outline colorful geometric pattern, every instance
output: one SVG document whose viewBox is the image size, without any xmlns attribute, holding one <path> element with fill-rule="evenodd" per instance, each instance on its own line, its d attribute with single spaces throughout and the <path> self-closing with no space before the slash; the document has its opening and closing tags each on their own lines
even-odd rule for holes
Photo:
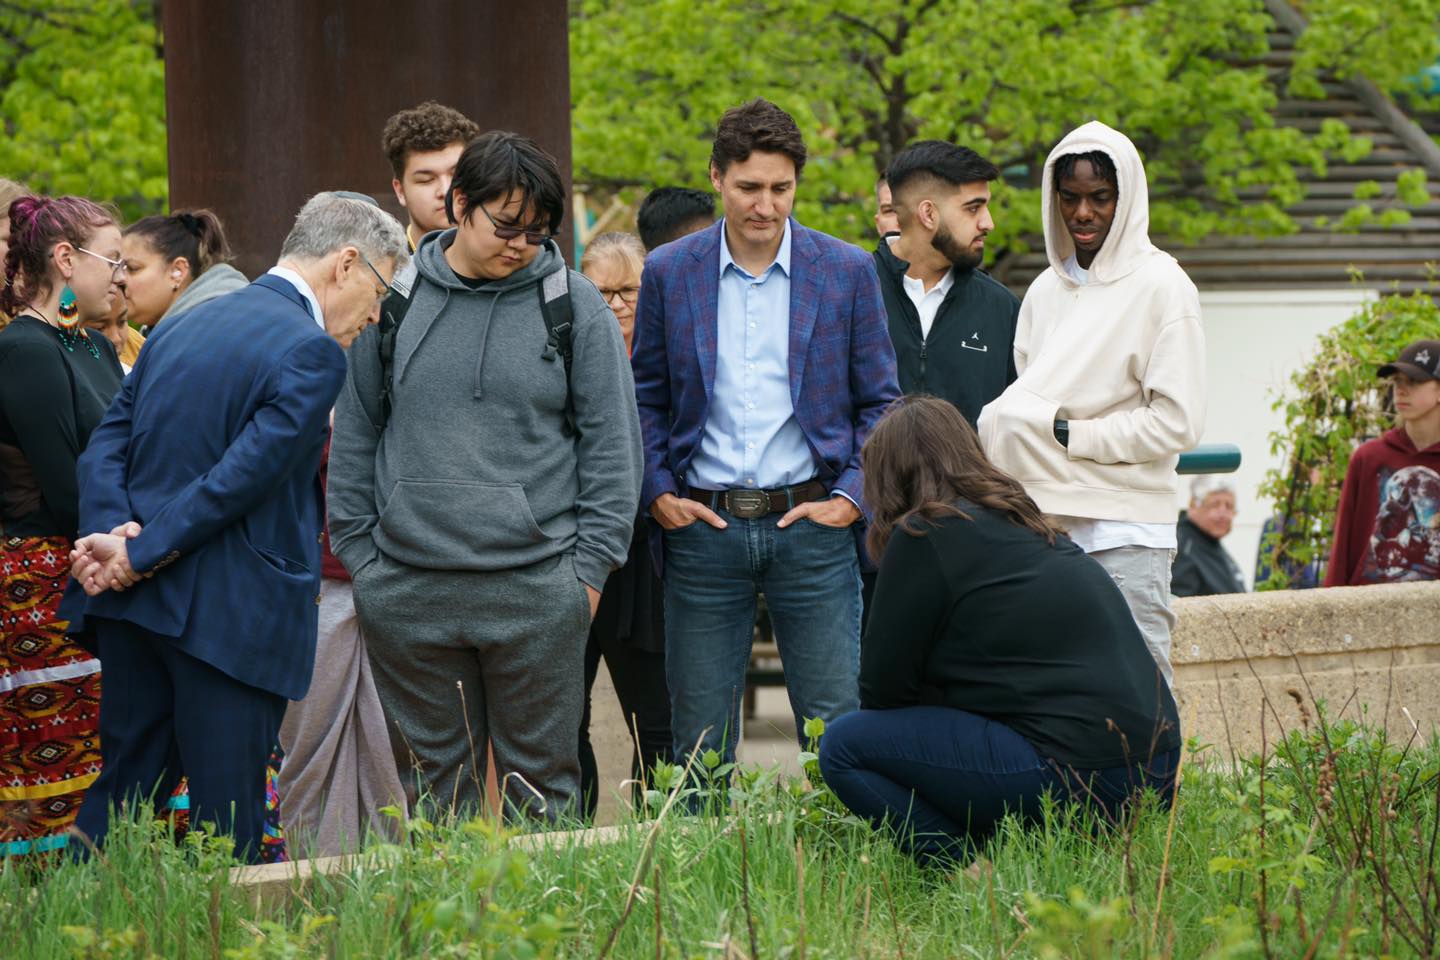
<svg viewBox="0 0 1440 960">
<path fill-rule="evenodd" d="M 86 790 L 100 770 L 98 727 L 101 664 L 65 634 L 67 623 L 55 619 L 68 577 L 70 543 L 64 538 L 10 538 L 0 542 L 0 857 L 62 848 Z"/>
<path fill-rule="evenodd" d="M 259 860 L 263 863 L 275 863 L 288 861 L 284 831 L 280 819 L 278 779 L 284 755 L 283 750 L 278 743 L 273 746 L 266 768 L 265 791 L 266 818 Z M 188 783 L 183 777 L 167 804 L 167 814 L 171 819 L 173 832 L 177 839 L 182 838 L 189 830 L 189 808 Z"/>
</svg>

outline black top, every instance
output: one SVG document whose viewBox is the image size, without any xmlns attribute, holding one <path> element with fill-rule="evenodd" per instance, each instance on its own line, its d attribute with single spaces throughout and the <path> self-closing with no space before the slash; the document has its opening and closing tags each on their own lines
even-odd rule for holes
<svg viewBox="0 0 1440 960">
<path fill-rule="evenodd" d="M 1216 538 L 1212 537 L 1197 526 L 1182 511 L 1177 527 L 1177 553 L 1172 569 L 1171 591 L 1175 596 L 1188 597 L 1245 592 L 1244 576 L 1238 565 Z"/>
<path fill-rule="evenodd" d="M 887 241 L 882 240 L 874 255 L 891 338 L 896 355 L 899 386 L 905 394 L 931 394 L 953 403 L 973 426 L 983 408 L 1017 378 L 1013 357 L 1013 345 L 1021 302 L 1009 290 L 980 269 L 954 269 L 954 283 L 940 305 L 928 336 L 922 336 L 918 311 L 904 288 L 903 279 L 909 264 L 895 256 Z"/>
<path fill-rule="evenodd" d="M 1051 546 L 1039 534 L 1011 522 L 1004 513 L 960 501 L 969 518 L 943 517 L 921 537 L 896 530 L 886 548 L 863 642 L 860 687 L 862 706 L 870 710 L 936 704 L 968 711 L 1002 723 L 1024 736 L 1041 755 L 1081 769 L 1112 768 L 1143 760 L 1151 753 L 1179 748 L 1177 707 L 1121 594 L 1106 571 L 1065 536 Z"/>
<path fill-rule="evenodd" d="M 0 522 L 7 536 L 75 538 L 78 524 L 77 459 L 119 388 L 124 375 L 112 345 L 96 331 L 88 334 L 100 357 L 94 357 L 81 338 L 68 351 L 55 328 L 33 317 L 20 316 L 0 331 Z"/>
</svg>

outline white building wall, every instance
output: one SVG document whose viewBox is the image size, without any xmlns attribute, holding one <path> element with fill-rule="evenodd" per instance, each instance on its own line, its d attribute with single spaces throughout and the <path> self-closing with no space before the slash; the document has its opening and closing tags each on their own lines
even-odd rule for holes
<svg viewBox="0 0 1440 960">
<path fill-rule="evenodd" d="M 1271 508 L 1256 495 L 1265 473 L 1279 462 L 1270 452 L 1270 434 L 1283 427 L 1283 414 L 1271 410 L 1272 403 L 1291 375 L 1312 356 L 1317 336 L 1351 317 L 1376 292 L 1357 288 L 1336 290 L 1200 291 L 1207 346 L 1209 397 L 1207 421 L 1202 443 L 1237 443 L 1242 451 L 1242 468 L 1232 476 L 1237 488 L 1238 515 L 1232 533 L 1223 541 L 1252 584 L 1261 528 Z M 1188 500 L 1189 477 L 1182 477 L 1183 501 Z"/>
</svg>

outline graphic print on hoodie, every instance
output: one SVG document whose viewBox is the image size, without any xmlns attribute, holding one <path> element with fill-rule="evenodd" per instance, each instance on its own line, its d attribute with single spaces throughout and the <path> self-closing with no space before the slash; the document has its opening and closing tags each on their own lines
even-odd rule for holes
<svg viewBox="0 0 1440 960">
<path fill-rule="evenodd" d="M 1141 156 L 1127 136 L 1099 122 L 1089 122 L 1068 134 L 1047 157 L 1042 182 L 1042 220 L 1050 267 L 1033 282 L 1022 303 L 1015 340 L 1016 381 L 982 411 L 978 424 L 981 443 L 994 463 L 1017 479 L 1044 512 L 1086 519 L 1174 525 L 1177 455 L 1198 441 L 1205 418 L 1205 348 L 1197 289 L 1172 256 L 1152 245 L 1148 233 L 1148 188 Z M 1080 285 L 1063 266 L 1076 250 L 1060 213 L 1053 178 L 1054 161 L 1062 155 L 1102 151 L 1113 159 L 1118 179 L 1116 211 L 1108 236 L 1088 269 L 1088 282 Z M 1069 446 L 1062 446 L 1052 434 L 1055 418 L 1069 420 Z"/>
<path fill-rule="evenodd" d="M 1403 428 L 1396 428 L 1361 445 L 1353 455 L 1345 479 L 1336 523 L 1334 547 L 1325 582 L 1326 586 L 1440 579 L 1440 444 L 1418 451 Z"/>
</svg>

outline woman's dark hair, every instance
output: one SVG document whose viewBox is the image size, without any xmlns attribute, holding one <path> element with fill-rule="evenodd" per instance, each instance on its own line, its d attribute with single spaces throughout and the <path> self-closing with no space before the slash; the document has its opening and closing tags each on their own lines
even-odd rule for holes
<svg viewBox="0 0 1440 960">
<path fill-rule="evenodd" d="M 1044 515 L 1018 482 L 992 464 L 983 452 L 976 431 L 951 403 L 934 397 L 919 395 L 897 399 L 869 434 L 862 451 L 865 501 L 873 515 L 865 546 L 878 563 L 895 528 L 914 535 L 923 535 L 926 524 L 948 515 L 971 519 L 956 503 L 957 499 L 1004 513 L 1012 523 L 1030 529 L 1052 543 L 1065 530 Z"/>
<path fill-rule="evenodd" d="M 0 290 L 0 314 L 12 316 L 41 293 L 45 287 L 51 251 L 58 242 L 67 241 L 74 247 L 83 247 L 99 228 L 117 222 L 113 212 L 88 199 L 74 196 L 48 197 L 22 196 L 9 205 L 10 234 L 4 264 L 3 286 Z"/>
<path fill-rule="evenodd" d="M 508 203 L 518 194 L 524 211 L 532 205 L 553 234 L 558 230 L 563 219 L 566 197 L 563 181 L 556 160 L 530 139 L 512 132 L 492 131 L 479 136 L 465 148 L 456 166 L 449 193 L 446 198 L 447 216 L 455 223 L 453 198 L 457 193 L 465 199 L 464 218 L 468 224 L 480 204 L 500 199 Z"/>
<path fill-rule="evenodd" d="M 124 230 L 124 236 L 138 236 L 147 242 L 167 263 L 182 257 L 188 262 L 192 278 L 197 277 L 216 264 L 228 262 L 232 256 L 223 232 L 223 227 L 217 215 L 206 208 L 163 215 L 155 215 L 144 217 Z"/>
<path fill-rule="evenodd" d="M 1118 179 L 1117 170 L 1113 159 L 1107 152 L 1098 150 L 1089 152 L 1066 154 L 1059 157 L 1052 163 L 1052 181 L 1055 190 L 1059 191 L 1061 180 L 1073 175 L 1075 167 L 1080 161 L 1089 161 L 1098 177 L 1118 189 Z"/>
<path fill-rule="evenodd" d="M 774 104 L 761 97 L 726 111 L 718 123 L 712 149 L 711 165 L 722 176 L 732 163 L 745 161 L 754 151 L 784 154 L 793 161 L 797 181 L 803 170 L 807 156 L 806 148 L 800 131 L 792 116 Z"/>
</svg>

